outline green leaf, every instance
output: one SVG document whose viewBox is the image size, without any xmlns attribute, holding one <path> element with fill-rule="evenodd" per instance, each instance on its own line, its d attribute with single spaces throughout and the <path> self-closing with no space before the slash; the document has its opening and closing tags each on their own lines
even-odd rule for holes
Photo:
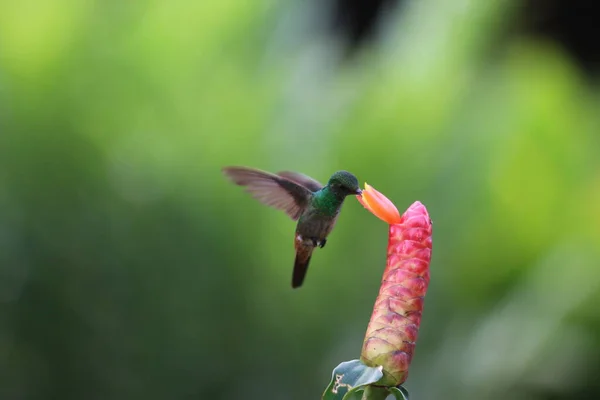
<svg viewBox="0 0 600 400">
<path fill-rule="evenodd" d="M 389 388 L 389 391 L 394 395 L 397 400 L 409 400 L 409 393 L 404 387 L 400 386 L 398 387 L 393 387 Z"/>
<path fill-rule="evenodd" d="M 365 385 L 367 386 L 356 387 L 350 390 L 346 395 L 343 400 L 361 400 L 365 398 L 369 400 L 386 400 L 389 394 L 389 391 L 387 387 L 370 385 Z"/>
<path fill-rule="evenodd" d="M 359 360 L 354 360 L 340 363 L 333 371 L 331 381 L 322 396 L 322 400 L 350 400 L 360 399 L 360 397 L 355 397 L 358 389 L 365 386 L 378 381 L 383 376 L 382 367 L 368 367 Z M 351 394 L 346 398 L 346 394 Z M 353 393 L 347 393 L 351 391 Z"/>
<path fill-rule="evenodd" d="M 364 389 L 365 388 L 361 387 L 359 388 L 355 388 L 350 391 L 344 395 L 343 400 L 361 400 L 363 396 Z"/>
</svg>

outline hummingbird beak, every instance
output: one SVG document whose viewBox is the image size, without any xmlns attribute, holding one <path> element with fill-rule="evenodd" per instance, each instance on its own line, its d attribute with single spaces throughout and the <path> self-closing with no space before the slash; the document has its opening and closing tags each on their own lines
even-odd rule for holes
<svg viewBox="0 0 600 400">
<path fill-rule="evenodd" d="M 362 190 L 361 189 L 357 189 L 356 194 L 356 195 L 360 195 L 358 196 L 362 195 Z"/>
</svg>

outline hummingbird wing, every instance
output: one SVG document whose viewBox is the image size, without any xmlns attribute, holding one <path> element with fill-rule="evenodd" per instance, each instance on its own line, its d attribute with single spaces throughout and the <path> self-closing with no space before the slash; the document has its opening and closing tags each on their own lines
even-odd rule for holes
<svg viewBox="0 0 600 400">
<path fill-rule="evenodd" d="M 243 167 L 224 167 L 223 171 L 235 184 L 246 187 L 248 192 L 256 199 L 264 204 L 284 211 L 292 220 L 297 220 L 308 205 L 313 193 L 307 188 L 289 179 L 267 172 L 255 169 Z"/>
<path fill-rule="evenodd" d="M 300 173 L 289 171 L 283 171 L 276 174 L 290 180 L 294 182 L 307 188 L 313 192 L 319 191 L 324 187 L 321 183 L 310 177 Z"/>
</svg>

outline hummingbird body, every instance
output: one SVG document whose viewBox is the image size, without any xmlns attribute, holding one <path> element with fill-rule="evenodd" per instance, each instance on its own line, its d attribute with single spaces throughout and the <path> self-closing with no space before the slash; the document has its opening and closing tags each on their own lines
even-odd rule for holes
<svg viewBox="0 0 600 400">
<path fill-rule="evenodd" d="M 292 282 L 292 287 L 296 288 L 302 285 L 315 246 L 324 247 L 328 236 L 334 227 L 344 200 L 346 196 L 361 194 L 356 177 L 347 171 L 338 171 L 332 175 L 327 185 L 323 186 L 318 182 L 302 174 L 286 171 L 274 174 L 254 169 L 242 167 L 227 167 L 222 170 L 234 183 L 243 186 L 258 200 L 267 205 L 283 210 L 293 219 L 298 221 L 295 234 L 294 245 L 296 252 Z"/>
<path fill-rule="evenodd" d="M 315 246 L 324 247 L 328 236 L 333 229 L 337 220 L 343 202 L 343 198 L 339 200 L 328 191 L 327 187 L 313 193 L 312 200 L 307 208 L 300 217 L 296 229 L 295 247 L 296 253 L 292 283 L 293 288 L 301 285 L 307 270 Z"/>
</svg>

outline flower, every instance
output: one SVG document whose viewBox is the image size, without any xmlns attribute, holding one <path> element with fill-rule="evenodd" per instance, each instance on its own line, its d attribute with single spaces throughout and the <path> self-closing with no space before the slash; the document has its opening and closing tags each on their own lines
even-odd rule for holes
<svg viewBox="0 0 600 400">
<path fill-rule="evenodd" d="M 365 188 L 362 192 L 362 194 L 357 196 L 357 198 L 364 207 L 380 219 L 389 224 L 396 224 L 400 222 L 400 215 L 394 204 L 386 197 L 365 182 Z"/>
<path fill-rule="evenodd" d="M 412 204 L 401 217 L 391 201 L 371 187 L 365 184 L 361 203 L 376 216 L 390 224 L 388 240 L 387 261 L 379 291 L 365 337 L 360 359 L 368 366 L 383 366 L 384 376 L 380 384 L 388 386 L 396 386 L 402 384 L 407 378 L 418 334 L 425 295 L 427 290 L 430 278 L 429 268 L 432 248 L 432 225 L 426 207 L 418 201 Z"/>
</svg>

